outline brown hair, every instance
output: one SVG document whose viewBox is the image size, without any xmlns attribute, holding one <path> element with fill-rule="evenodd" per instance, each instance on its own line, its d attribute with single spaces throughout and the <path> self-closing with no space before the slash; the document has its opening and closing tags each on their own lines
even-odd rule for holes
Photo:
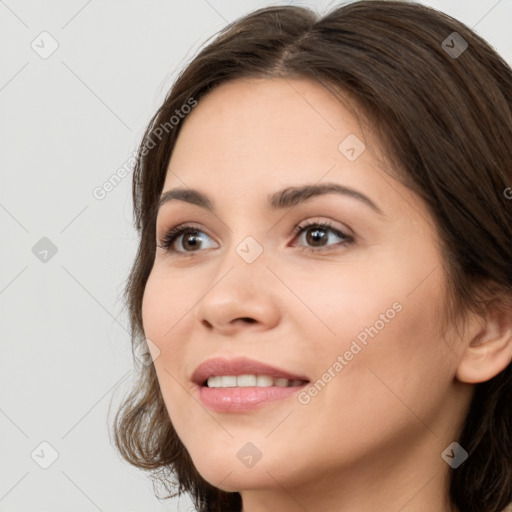
<svg viewBox="0 0 512 512">
<path fill-rule="evenodd" d="M 321 17 L 306 8 L 290 6 L 259 9 L 229 25 L 185 67 L 147 128 L 139 149 L 133 177 L 133 202 L 136 227 L 140 234 L 140 244 L 125 290 L 131 324 L 132 348 L 144 342 L 141 309 L 145 285 L 154 262 L 156 208 L 167 172 L 167 166 L 182 124 L 164 131 L 160 128 L 184 105 L 203 96 L 224 82 L 243 77 L 309 78 L 344 93 L 372 124 L 391 167 L 400 172 L 400 180 L 425 200 L 440 236 L 454 313 L 485 310 L 484 284 L 493 284 L 495 293 L 510 300 L 512 287 L 512 203 L 505 192 L 512 184 L 512 70 L 493 48 L 462 23 L 442 13 L 422 5 L 400 1 L 367 0 L 344 5 Z M 171 423 L 163 400 L 153 364 L 139 368 L 139 381 L 117 412 L 113 427 L 115 443 L 125 460 L 146 471 L 171 495 L 188 491 L 201 511 L 241 511 L 241 494 L 224 492 L 210 485 L 199 475 Z M 463 512 L 500 512 L 512 499 L 512 371 L 510 366 L 487 382 L 476 384 L 473 400 L 458 440 L 470 457 L 450 475 L 450 501 Z M 468 46 L 463 52 L 462 39 Z"/>
</svg>

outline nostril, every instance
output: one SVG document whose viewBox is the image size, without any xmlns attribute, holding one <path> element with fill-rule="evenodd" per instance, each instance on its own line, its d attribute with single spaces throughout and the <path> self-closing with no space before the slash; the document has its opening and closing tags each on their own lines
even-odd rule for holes
<svg viewBox="0 0 512 512">
<path fill-rule="evenodd" d="M 242 321 L 245 322 L 252 324 L 257 322 L 257 320 L 253 318 L 247 317 L 240 317 L 233 321 L 234 322 Z M 213 329 L 213 324 L 204 318 L 201 323 L 207 328 L 209 329 Z"/>
</svg>

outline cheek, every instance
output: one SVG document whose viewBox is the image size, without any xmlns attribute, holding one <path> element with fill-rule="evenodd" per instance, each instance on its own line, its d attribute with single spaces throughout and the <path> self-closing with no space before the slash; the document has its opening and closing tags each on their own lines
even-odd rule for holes
<svg viewBox="0 0 512 512">
<path fill-rule="evenodd" d="M 186 296 L 190 291 L 190 287 L 179 287 L 179 284 L 160 273 L 152 273 L 148 278 L 142 302 L 142 315 L 144 334 L 157 348 L 158 357 L 154 361 L 155 369 L 159 382 L 163 398 L 170 415 L 181 400 L 184 385 L 186 385 L 182 369 L 182 364 L 185 359 L 189 345 L 184 332 L 191 313 L 190 308 L 193 303 L 193 299 Z M 172 288 L 169 283 L 173 283 Z"/>
<path fill-rule="evenodd" d="M 390 436 L 401 425 L 408 425 L 412 428 L 424 428 L 417 418 L 432 418 L 452 379 L 453 356 L 447 344 L 439 334 L 441 304 L 443 297 L 443 287 L 438 273 L 412 292 L 413 285 L 405 280 L 401 281 L 394 277 L 386 286 L 382 283 L 369 288 L 360 287 L 360 275 L 345 280 L 344 292 L 330 290 L 330 296 L 337 300 L 337 308 L 331 309 L 325 304 L 325 318 L 337 335 L 326 336 L 308 355 L 315 362 L 316 372 L 315 388 L 307 406 L 315 417 L 325 417 L 327 430 L 329 422 L 349 435 L 360 436 L 363 431 L 370 439 L 375 436 L 375 427 L 370 418 L 379 417 L 379 429 L 383 436 L 387 430 Z"/>
<path fill-rule="evenodd" d="M 193 277 L 187 277 L 186 282 L 175 278 L 162 268 L 158 269 L 151 272 L 146 284 L 142 305 L 142 316 L 145 335 L 150 339 L 154 339 L 157 344 L 167 343 L 173 340 L 173 335 L 180 330 L 180 323 L 197 299 L 197 295 L 194 291 Z M 162 345 L 161 349 L 166 348 Z"/>
<path fill-rule="evenodd" d="M 378 387 L 391 394 L 371 371 L 378 375 L 378 369 L 387 381 L 395 384 L 399 392 L 414 388 L 424 390 L 419 376 L 427 374 L 427 380 L 448 369 L 451 361 L 449 348 L 439 333 L 446 287 L 440 263 L 434 250 L 428 246 L 411 251 L 373 251 L 370 262 L 363 252 L 354 255 L 354 261 L 347 259 L 347 265 L 317 265 L 315 272 L 289 273 L 287 282 L 293 282 L 293 290 L 308 305 L 309 311 L 302 305 L 297 307 L 296 322 L 300 322 L 305 360 L 312 361 L 318 378 L 328 371 L 341 355 L 348 361 L 341 371 L 330 370 L 337 375 L 345 374 L 331 387 L 348 386 L 350 393 L 363 397 L 366 389 Z M 365 384 L 361 389 L 357 384 L 358 380 Z"/>
<path fill-rule="evenodd" d="M 293 327 L 300 326 L 297 342 L 307 349 L 312 350 L 310 361 L 325 365 L 325 356 L 342 353 L 350 349 L 351 341 L 358 336 L 363 343 L 369 336 L 367 329 L 382 331 L 400 315 L 405 294 L 401 291 L 407 287 L 394 277 L 392 272 L 382 270 L 382 265 L 330 265 L 318 264 L 314 272 L 289 270 L 281 272 L 283 281 L 291 284 L 293 294 L 286 290 L 282 292 L 281 302 L 286 305 L 285 315 Z"/>
<path fill-rule="evenodd" d="M 146 284 L 142 304 L 142 318 L 145 337 L 150 340 L 158 348 L 158 357 L 153 361 L 163 399 L 169 415 L 173 417 L 173 412 L 180 401 L 175 398 L 181 397 L 182 388 L 180 387 L 181 377 L 177 370 L 185 355 L 186 343 L 177 342 L 179 334 L 180 320 L 186 313 L 190 306 L 186 306 L 189 301 L 183 300 L 183 295 L 175 292 L 176 288 L 170 287 L 169 283 L 174 283 L 166 276 L 162 275 L 162 271 L 152 271 Z"/>
</svg>

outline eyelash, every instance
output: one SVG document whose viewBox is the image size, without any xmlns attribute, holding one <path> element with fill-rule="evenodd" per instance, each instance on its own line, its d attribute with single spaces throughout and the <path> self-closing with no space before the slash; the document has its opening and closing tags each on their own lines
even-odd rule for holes
<svg viewBox="0 0 512 512">
<path fill-rule="evenodd" d="M 171 249 L 171 246 L 180 235 L 192 232 L 203 232 L 199 227 L 192 224 L 183 224 L 169 230 L 164 236 L 159 247 L 167 251 L 181 255 L 187 256 L 191 256 L 200 251 L 178 251 L 174 249 Z M 295 237 L 313 227 L 328 230 L 332 232 L 338 237 L 343 239 L 343 241 L 328 247 L 333 247 L 346 246 L 354 243 L 354 237 L 348 235 L 337 229 L 327 221 L 321 222 L 311 222 L 304 224 L 300 224 L 294 227 L 293 232 Z M 328 251 L 328 248 L 317 248 L 305 246 L 301 246 L 300 249 L 312 252 Z"/>
</svg>

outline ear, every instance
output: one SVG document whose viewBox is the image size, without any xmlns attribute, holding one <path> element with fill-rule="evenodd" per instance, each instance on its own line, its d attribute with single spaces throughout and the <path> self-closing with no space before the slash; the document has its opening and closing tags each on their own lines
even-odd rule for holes
<svg viewBox="0 0 512 512">
<path fill-rule="evenodd" d="M 507 301 L 493 301 L 479 325 L 480 326 L 473 335 L 463 353 L 457 369 L 456 376 L 460 381 L 467 383 L 478 383 L 488 381 L 501 372 L 509 365 L 512 359 L 512 308 Z"/>
</svg>

